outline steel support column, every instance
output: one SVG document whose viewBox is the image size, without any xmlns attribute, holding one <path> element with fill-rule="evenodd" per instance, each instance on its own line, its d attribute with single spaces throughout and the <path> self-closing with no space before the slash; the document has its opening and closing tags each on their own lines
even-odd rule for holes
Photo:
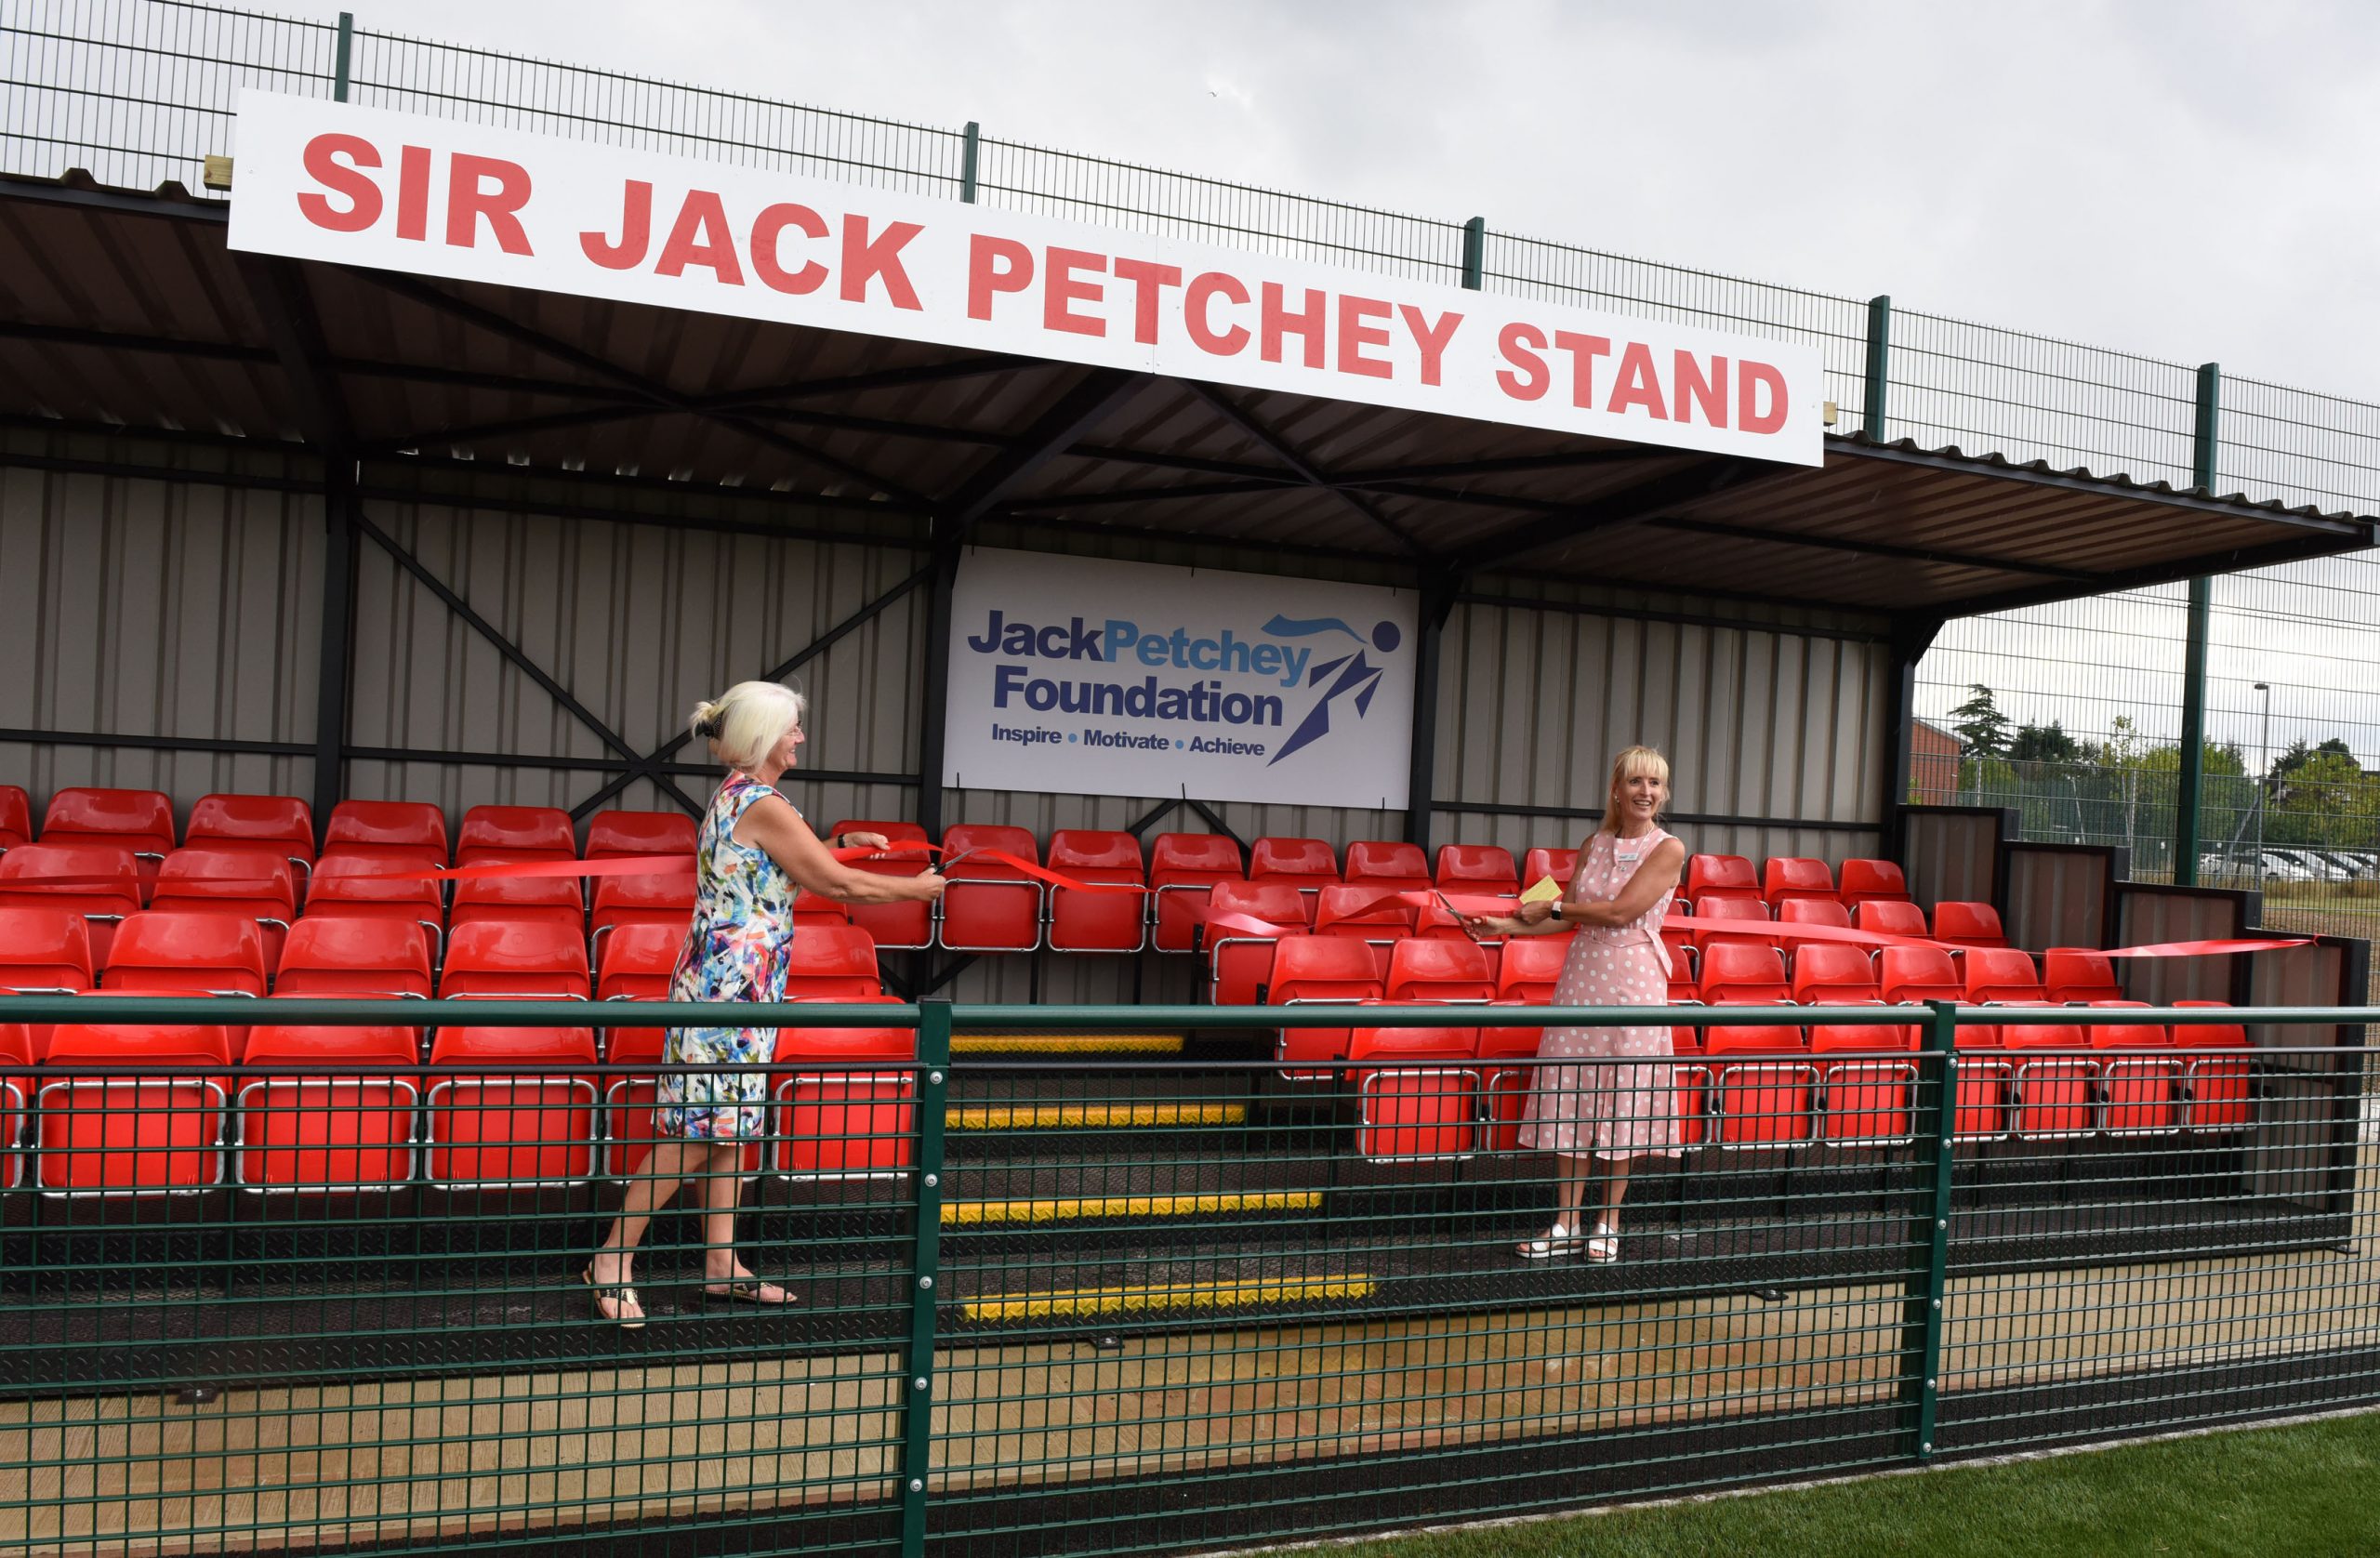
<svg viewBox="0 0 2380 1558">
<path fill-rule="evenodd" d="M 350 692 L 354 663 L 352 623 L 357 576 L 356 541 L 357 506 L 352 465 L 341 459 L 326 465 L 324 491 L 325 538 L 321 588 L 311 803 L 318 847 L 323 841 L 334 808 L 345 795 L 344 749 L 348 740 Z"/>
<path fill-rule="evenodd" d="M 1409 759 L 1406 838 L 1429 855 L 1432 847 L 1436 730 L 1444 631 L 1463 584 L 1459 575 L 1436 574 L 1426 581 L 1421 594 L 1414 670 L 1415 680 Z"/>
<path fill-rule="evenodd" d="M 1869 300 L 1863 398 L 1863 432 L 1868 439 L 1878 443 L 1888 442 L 1886 428 L 1891 303 L 1889 296 L 1880 295 Z"/>
<path fill-rule="evenodd" d="M 1884 858 L 1901 863 L 1905 836 L 1905 815 L 1913 776 L 1912 768 L 1914 689 L 1917 667 L 1943 625 L 1939 618 L 1905 615 L 1894 617 L 1889 641 L 1889 663 L 1884 680 L 1886 733 L 1891 746 L 1884 770 L 1884 788 L 1879 814 L 1882 836 L 1880 850 Z"/>
<path fill-rule="evenodd" d="M 2211 577 L 2201 575 L 2189 580 L 2176 804 L 2173 881 L 2179 886 L 2198 884 L 2205 757 L 2205 705 L 2212 588 Z M 2213 495 L 2219 432 L 2220 365 L 2211 363 L 2201 365 L 2198 373 L 2193 441 L 2193 486 L 2207 495 Z"/>
</svg>

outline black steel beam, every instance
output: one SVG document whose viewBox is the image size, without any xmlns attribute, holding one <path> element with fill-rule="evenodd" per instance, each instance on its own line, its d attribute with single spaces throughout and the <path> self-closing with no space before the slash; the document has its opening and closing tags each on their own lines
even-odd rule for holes
<svg viewBox="0 0 2380 1558">
<path fill-rule="evenodd" d="M 2049 587 L 2016 589 L 1987 596 L 1942 602 L 1943 609 L 1955 616 L 1969 616 L 2069 600 L 2082 596 L 2181 582 L 2201 574 L 2242 571 L 2380 548 L 2380 522 L 2355 521 L 2360 535 L 2344 535 L 2330 543 L 2316 543 L 2309 537 L 2184 558 L 2148 566 L 2096 575 L 2090 587 Z"/>
<path fill-rule="evenodd" d="M 1509 568 L 1554 547 L 1568 543 L 1593 532 L 1650 517 L 1723 491 L 1738 489 L 1793 473 L 1801 468 L 1725 457 L 1666 472 L 1582 505 L 1563 506 L 1509 528 L 1454 556 L 1451 565 L 1465 573 L 1487 573 Z"/>
<path fill-rule="evenodd" d="M 1406 840 L 1422 849 L 1426 860 L 1431 851 L 1437 725 L 1444 630 L 1461 593 L 1461 579 L 1454 574 L 1438 574 L 1427 579 L 1422 588 L 1418 616 L 1411 729 L 1409 741 Z"/>
<path fill-rule="evenodd" d="M 1147 503 L 1310 491 L 1300 483 L 1254 481 L 1240 481 L 1116 489 L 1052 495 L 1038 495 L 1018 498 L 1009 504 L 1006 511 L 1016 514 Z"/>
<path fill-rule="evenodd" d="M 314 756 L 316 748 L 311 742 L 274 742 L 219 738 L 148 735 L 8 727 L 0 729 L 0 743 L 70 746 L 98 748 L 114 747 L 229 755 L 304 758 Z"/>
<path fill-rule="evenodd" d="M 1774 545 L 2059 579 L 2097 590 L 2103 576 L 2086 571 L 1990 555 L 1960 552 L 1948 549 L 1769 529 L 1698 519 L 1680 515 L 1649 515 L 1629 522 L 1647 527 Z"/>
<path fill-rule="evenodd" d="M 1297 474 L 1305 483 L 1331 492 L 1340 502 L 1395 541 L 1408 557 L 1428 558 L 1430 552 L 1403 526 L 1372 503 L 1333 485 L 1331 481 L 1276 432 L 1212 386 L 1194 381 L 1183 381 L 1184 388 L 1263 447 L 1267 453 Z"/>
<path fill-rule="evenodd" d="M 1907 613 L 1895 618 L 1889 641 L 1889 663 L 1884 683 L 1888 750 L 1884 774 L 1879 813 L 1883 820 L 1883 857 L 1908 865 L 1902 858 L 1906 834 L 1906 814 L 1912 777 L 1915 681 L 1918 666 L 1943 626 L 1942 618 Z"/>
</svg>

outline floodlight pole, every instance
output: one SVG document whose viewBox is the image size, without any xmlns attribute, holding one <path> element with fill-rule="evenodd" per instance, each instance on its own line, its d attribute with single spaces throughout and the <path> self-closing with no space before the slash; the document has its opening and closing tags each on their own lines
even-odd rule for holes
<svg viewBox="0 0 2380 1558">
<path fill-rule="evenodd" d="M 2173 879 L 2177 886 L 2197 886 L 2205 761 L 2205 705 L 2211 608 L 2211 578 L 2202 575 L 2189 580 Z M 2193 486 L 2211 496 L 2216 481 L 2220 376 L 2219 364 L 2202 363 L 2198 372 L 2193 445 Z"/>
</svg>

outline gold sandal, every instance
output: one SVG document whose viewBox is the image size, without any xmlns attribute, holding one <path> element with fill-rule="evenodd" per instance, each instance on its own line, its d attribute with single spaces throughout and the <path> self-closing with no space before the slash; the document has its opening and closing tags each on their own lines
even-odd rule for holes
<svg viewBox="0 0 2380 1558">
<path fill-rule="evenodd" d="M 641 1328 L 645 1324 L 641 1302 L 633 1287 L 623 1284 L 612 1285 L 598 1284 L 593 1277 L 591 1264 L 581 1273 L 581 1283 L 590 1290 L 597 1317 L 617 1324 L 623 1329 Z M 615 1307 L 615 1313 L 605 1313 L 603 1303 L 608 1298 Z M 631 1316 L 625 1309 L 632 1304 L 641 1312 Z"/>
</svg>

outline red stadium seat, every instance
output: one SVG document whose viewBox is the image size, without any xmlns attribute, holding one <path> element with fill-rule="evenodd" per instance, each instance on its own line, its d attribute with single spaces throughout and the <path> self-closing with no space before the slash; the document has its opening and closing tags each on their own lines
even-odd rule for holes
<svg viewBox="0 0 2380 1558">
<path fill-rule="evenodd" d="M 1449 844 L 1441 847 L 1437 852 L 1435 886 L 1449 892 L 1507 896 L 1515 896 L 1523 886 L 1511 852 L 1495 845 Z"/>
<path fill-rule="evenodd" d="M 185 846 L 220 852 L 263 855 L 282 860 L 302 878 L 316 856 L 312 813 L 306 801 L 292 797 L 238 794 L 212 794 L 201 798 L 192 807 L 185 835 Z"/>
<path fill-rule="evenodd" d="M 1965 988 L 1950 954 L 1937 947 L 1888 945 L 1882 949 L 1879 958 L 1879 981 L 1884 1000 L 1890 1003 L 1913 1003 L 1936 1000 L 1957 1002 L 1965 997 Z"/>
<path fill-rule="evenodd" d="M 1038 946 L 1041 938 L 1042 886 L 1013 867 L 981 856 L 968 858 L 970 852 L 992 848 L 1038 865 L 1040 853 L 1030 831 L 1007 825 L 957 825 L 945 830 L 941 868 L 949 883 L 941 904 L 937 939 L 945 950 L 985 953 L 1030 951 Z"/>
<path fill-rule="evenodd" d="M 468 997 L 587 999 L 590 994 L 586 943 L 575 931 L 562 925 L 480 919 L 456 926 L 451 936 L 438 982 L 440 998 Z"/>
<path fill-rule="evenodd" d="M 297 886 L 289 860 L 262 849 L 221 850 L 200 845 L 173 851 L 161 867 L 149 902 L 152 912 L 234 914 L 253 920 L 262 934 L 268 976 L 278 969 L 280 949 L 296 913 Z"/>
<path fill-rule="evenodd" d="M 2176 1024 L 2173 1031 L 2173 1047 L 2183 1054 L 2188 1095 L 2185 1128 L 2201 1132 L 2241 1130 L 2255 1124 L 2255 1048 L 2241 1024 Z M 2229 1002 L 2179 998 L 2172 1003 L 2176 1010 L 2224 1008 Z M 2188 1051 L 2217 1051 L 2193 1054 Z"/>
<path fill-rule="evenodd" d="M 144 891 L 165 854 L 176 847 L 176 833 L 172 803 L 162 791 L 74 786 L 59 789 L 52 795 L 42 825 L 42 842 L 56 845 L 81 843 L 118 845 L 133 852 Z"/>
<path fill-rule="evenodd" d="M 36 1063 L 28 1025 L 20 1023 L 0 1024 L 0 1073 L 14 1071 L 19 1075 L 0 1075 L 0 1190 L 15 1189 L 21 1182 L 26 1125 L 29 1117 L 27 1103 L 38 1079 L 25 1074 Z"/>
<path fill-rule="evenodd" d="M 429 1077 L 424 1098 L 429 1112 L 429 1182 L 443 1189 L 508 1189 L 583 1182 L 594 1174 L 597 1131 L 596 1046 L 588 1029 L 449 1027 L 437 1031 L 429 1063 L 453 1071 Z"/>
<path fill-rule="evenodd" d="M 1341 879 L 1336 855 L 1328 842 L 1313 838 L 1280 837 L 1261 837 L 1250 847 L 1248 879 L 1252 882 L 1283 881 L 1312 893 Z"/>
<path fill-rule="evenodd" d="M 1537 1027 L 1492 1027 L 1478 1029 L 1476 1053 L 1483 1085 L 1484 1150 L 1507 1154 L 1518 1149 L 1518 1130 L 1534 1081 L 1536 1067 L 1522 1063 L 1535 1061 L 1544 1030 Z M 1496 1005 L 1522 1004 L 1499 1000 Z"/>
<path fill-rule="evenodd" d="M 98 979 L 102 992 L 138 987 L 148 993 L 173 991 L 261 997 L 266 992 L 267 979 L 262 934 L 254 920 L 232 914 L 159 912 L 152 910 L 129 916 L 118 927 Z"/>
<path fill-rule="evenodd" d="M 0 992 L 63 994 L 87 991 L 95 984 L 89 928 L 83 916 L 70 909 L 18 904 L 0 905 Z"/>
<path fill-rule="evenodd" d="M 1578 852 L 1574 849 L 1532 848 L 1527 852 L 1521 873 L 1523 890 L 1549 878 L 1560 886 L 1567 887 L 1574 872 Z"/>
<path fill-rule="evenodd" d="M 1871 901 L 1908 901 L 1909 895 L 1901 868 L 1891 861 L 1855 858 L 1846 860 L 1842 864 L 1839 895 L 1844 904 L 1853 906 Z"/>
<path fill-rule="evenodd" d="M 602 999 L 666 999 L 688 928 L 656 924 L 622 923 L 598 944 L 597 998 Z"/>
<path fill-rule="evenodd" d="M 923 901 L 905 901 L 896 903 L 849 905 L 850 922 L 868 931 L 879 949 L 920 950 L 933 944 L 933 904 Z M 882 835 L 894 845 L 932 843 L 922 826 L 911 822 L 847 819 L 837 823 L 826 837 L 831 838 L 855 832 L 871 832 Z M 853 869 L 875 875 L 904 878 L 919 876 L 931 868 L 930 858 L 921 853 L 908 856 L 892 855 L 853 862 Z"/>
<path fill-rule="evenodd" d="M 2074 1139 L 2090 1135 L 2096 1128 L 2097 1065 L 2091 1056 L 2087 1036 L 2081 1026 L 2007 1024 L 2001 1028 L 2001 1044 L 2012 1065 L 2016 1135 L 2026 1140 Z"/>
<path fill-rule="evenodd" d="M 1884 997 L 1870 953 L 1864 947 L 1844 944 L 1817 943 L 1801 945 L 1795 951 L 1792 978 L 1792 997 L 1797 1003 L 1811 1005 L 1863 1004 L 1882 1001 Z"/>
<path fill-rule="evenodd" d="M 93 957 L 103 958 L 116 924 L 142 906 L 142 889 L 133 853 L 120 844 L 41 842 L 20 846 L 0 855 L 0 907 L 28 907 L 63 910 L 80 915 L 86 919 Z"/>
<path fill-rule="evenodd" d="M 1767 1004 L 1787 1002 L 1792 995 L 1781 955 L 1775 946 L 1738 941 L 1721 940 L 1711 944 L 1702 953 L 1698 987 L 1705 1004 Z"/>
<path fill-rule="evenodd" d="M 1367 907 L 1381 897 L 1381 890 L 1374 886 L 1330 883 L 1314 891 L 1316 935 L 1362 941 L 1372 948 L 1377 971 L 1384 976 L 1392 944 L 1412 934 L 1417 911 L 1402 904 L 1391 903 Z M 1297 885 L 1289 882 L 1259 885 Z"/>
<path fill-rule="evenodd" d="M 449 927 L 457 933 L 468 925 L 483 922 L 545 925 L 562 930 L 582 940 L 588 935 L 581 885 L 575 878 L 470 878 L 456 882 Z"/>
<path fill-rule="evenodd" d="M 1572 938 L 1549 934 L 1514 937 L 1504 944 L 1499 970 L 1498 999 L 1534 1005 L 1551 1004 Z"/>
<path fill-rule="evenodd" d="M 1703 1004 L 1699 977 L 1701 954 L 1688 943 L 1686 932 L 1664 928 L 1661 933 L 1662 944 L 1670 957 L 1670 967 L 1666 981 L 1667 996 L 1672 1004 Z"/>
<path fill-rule="evenodd" d="M 2094 949 L 2049 948 L 2043 956 L 2043 981 L 2047 999 L 2062 1004 L 2093 1004 L 2122 1001 L 2126 998 L 2114 972 L 2112 960 Z"/>
<path fill-rule="evenodd" d="M 1772 923 L 1769 907 L 1758 898 L 1723 897 L 1695 904 L 1696 917 L 1713 919 L 1737 920 L 1764 927 Z M 1697 929 L 1691 935 L 1692 944 L 1706 953 L 1714 943 L 1729 941 L 1768 946 L 1776 945 L 1772 935 L 1738 935 L 1719 928 Z"/>
<path fill-rule="evenodd" d="M 797 891 L 791 904 L 791 917 L 797 929 L 818 925 L 849 926 L 853 924 L 853 904 L 805 891 Z"/>
<path fill-rule="evenodd" d="M 1267 987 L 1267 1000 L 1270 1005 L 1379 1000 L 1384 985 L 1369 947 L 1359 940 L 1316 935 L 1285 936 L 1276 944 L 1272 976 Z M 1280 1033 L 1276 1052 L 1287 1076 L 1293 1080 L 1335 1079 L 1334 1072 L 1293 1071 L 1290 1067 L 1345 1056 L 1349 1029 L 1284 1028 Z"/>
<path fill-rule="evenodd" d="M 1850 912 L 1832 898 L 1788 897 L 1776 904 L 1776 918 L 1779 924 L 1813 925 L 1839 929 L 1852 929 Z"/>
<path fill-rule="evenodd" d="M 443 938 L 444 909 L 438 881 L 402 874 L 421 868 L 419 860 L 361 857 L 332 853 L 318 861 L 309 890 L 305 918 L 373 918 L 416 926 L 433 957 Z"/>
<path fill-rule="evenodd" d="M 548 807 L 478 805 L 467 810 L 456 838 L 455 861 L 457 865 L 526 860 L 572 860 L 579 858 L 574 826 L 568 812 Z"/>
<path fill-rule="evenodd" d="M 1810 1047 L 1824 1092 L 1821 1137 L 1830 1146 L 1884 1145 L 1909 1140 L 1913 1131 L 1911 1107 L 1917 1071 L 1913 1062 L 1876 1059 L 1834 1058 L 1847 1053 L 1872 1056 L 1890 1051 L 1915 1051 L 1919 1047 L 1919 1030 L 1911 1026 L 1870 1027 L 1829 1024 L 1812 1029 Z"/>
<path fill-rule="evenodd" d="M 1915 904 L 1898 900 L 1869 899 L 1858 903 L 1853 909 L 1853 928 L 1871 933 L 1911 937 L 1919 940 L 1931 939 L 1924 913 Z"/>
<path fill-rule="evenodd" d="M 797 932 L 790 944 L 785 1000 L 871 1000 L 883 993 L 875 944 L 865 931 L 856 927 L 818 926 Z"/>
<path fill-rule="evenodd" d="M 1372 1162 L 1452 1159 L 1471 1156 L 1478 1147 L 1481 1077 L 1474 1065 L 1477 1039 L 1473 1030 L 1455 1028 L 1357 1028 L 1351 1031 L 1348 1051 L 1356 1100 L 1357 1155 Z"/>
<path fill-rule="evenodd" d="M 428 941 L 418 927 L 404 921 L 366 917 L 350 918 L 310 915 L 290 927 L 273 992 L 284 997 L 367 997 L 384 998 L 429 997 L 432 992 L 432 973 Z"/>
<path fill-rule="evenodd" d="M 1155 915 L 1153 943 L 1158 952 L 1188 952 L 1196 949 L 1197 923 L 1191 905 L 1205 903 L 1214 883 L 1246 880 L 1238 845 L 1226 836 L 1199 834 L 1164 834 L 1155 839 L 1150 852 L 1149 884 L 1154 891 Z"/>
<path fill-rule="evenodd" d="M 1697 854 L 1690 857 L 1683 895 L 1699 907 L 1708 901 L 1737 900 L 1759 900 L 1762 896 L 1761 883 L 1750 861 L 1743 857 L 1717 854 Z"/>
<path fill-rule="evenodd" d="M 250 1191 L 345 1193 L 396 1188 L 414 1179 L 415 1125 L 418 1090 L 412 1077 L 363 1076 L 378 1068 L 413 1065 L 420 1053 L 418 1030 L 391 1026 L 259 1025 L 251 1032 L 243 1063 L 249 1069 L 305 1067 L 306 1075 L 247 1078 L 238 1085 L 239 1144 L 233 1155 L 234 1182 Z"/>
<path fill-rule="evenodd" d="M 450 863 L 444 814 L 432 804 L 415 802 L 347 800 L 337 804 L 326 826 L 323 854 L 338 853 L 360 858 L 400 861 L 442 868 Z"/>
<path fill-rule="evenodd" d="M 1210 928 L 1212 939 L 1206 944 L 1210 960 L 1209 1000 L 1213 1005 L 1264 1005 L 1277 934 L 1264 934 L 1250 929 L 1223 926 Z M 1226 881 L 1213 885 L 1207 908 L 1212 913 L 1239 915 L 1277 926 L 1285 933 L 1302 933 L 1311 901 L 1292 885 Z"/>
<path fill-rule="evenodd" d="M 2005 948 L 2007 944 L 1997 910 L 1989 903 L 1947 901 L 1937 904 L 1934 920 L 1934 939 L 1954 945 L 1981 948 Z"/>
<path fill-rule="evenodd" d="M 1427 859 L 1419 846 L 1403 842 L 1363 840 L 1349 843 L 1343 879 L 1349 884 L 1362 883 L 1382 891 L 1426 889 L 1434 886 Z"/>
<path fill-rule="evenodd" d="M 595 878 L 593 910 L 588 920 L 589 937 L 599 963 L 605 961 L 604 945 L 606 938 L 628 925 L 659 927 L 670 931 L 673 943 L 682 940 L 692 918 L 694 903 L 694 878 L 691 876 L 641 875 Z"/>
<path fill-rule="evenodd" d="M 1971 1004 L 1999 1003 L 2038 1005 L 2047 1000 L 2038 970 L 2029 952 L 2004 947 L 1974 947 L 1963 957 L 1965 967 L 1964 999 Z"/>
<path fill-rule="evenodd" d="M 821 1028 L 804 1026 L 779 1028 L 774 1061 L 781 1073 L 773 1082 L 778 1144 L 776 1171 L 787 1179 L 802 1182 L 892 1178 L 913 1168 L 915 1075 L 916 1033 L 900 1027 Z"/>
<path fill-rule="evenodd" d="M 0 784 L 0 852 L 33 840 L 34 833 L 31 813 L 29 795 L 21 786 Z"/>
<path fill-rule="evenodd" d="M 583 857 L 588 860 L 654 855 L 693 855 L 698 849 L 698 826 L 696 819 L 679 812 L 644 812 L 609 811 L 597 813 L 590 820 Z"/>
<path fill-rule="evenodd" d="M 1804 857 L 1771 857 L 1765 863 L 1761 895 L 1774 906 L 1794 899 L 1816 899 L 1831 903 L 1839 903 L 1832 873 L 1824 861 Z"/>
<path fill-rule="evenodd" d="M 1127 953 L 1142 951 L 1148 940 L 1148 897 L 1142 892 L 1091 891 L 1052 886 L 1049 897 L 1049 944 L 1052 951 Z M 1146 877 L 1139 838 L 1128 832 L 1060 828 L 1051 834 L 1047 860 L 1049 869 L 1083 882 L 1141 887 Z"/>
<path fill-rule="evenodd" d="M 2179 1129 L 2186 1079 L 2184 1064 L 2171 1055 L 2172 1037 L 2165 1024 L 2100 1022 L 2086 1028 L 2088 1042 L 2097 1060 L 2102 1111 L 2100 1128 L 2110 1138 L 2170 1133 Z M 2090 1003 L 2099 1012 L 2147 1009 L 2148 1003 L 2116 999 Z"/>
<path fill-rule="evenodd" d="M 225 1124 L 231 1062 L 228 1037 L 221 1027 L 126 1024 L 59 1024 L 49 1040 L 46 1076 L 37 1094 L 36 1183 L 46 1192 L 72 1195 L 168 1194 L 206 1189 L 223 1183 Z M 164 1076 L 140 1073 L 184 1067 L 212 1067 L 220 1076 Z M 112 1075 L 67 1076 L 84 1070 Z"/>
<path fill-rule="evenodd" d="M 1792 1026 L 1714 1027 L 1707 1033 L 1704 1055 L 1708 1061 L 1716 1122 L 1715 1142 L 1720 1146 L 1744 1147 L 1800 1144 L 1812 1139 L 1817 1128 L 1812 1097 L 1818 1073 L 1807 1058 L 1803 1032 Z"/>
<path fill-rule="evenodd" d="M 1384 997 L 1390 1002 L 1487 1003 L 1497 996 L 1496 975 L 1486 948 L 1468 941 L 1415 938 L 1400 941 L 1392 948 L 1385 977 Z"/>
<path fill-rule="evenodd" d="M 603 1085 L 603 1175 L 614 1180 L 636 1174 L 661 1139 L 655 1122 L 657 1075 L 606 1076 Z M 666 1035 L 660 1027 L 621 1027 L 599 1036 L 604 1047 L 604 1063 L 623 1067 L 658 1066 L 664 1056 Z M 757 1174 L 762 1166 L 763 1142 L 749 1141 L 740 1155 L 742 1171 L 747 1176 Z"/>
<path fill-rule="evenodd" d="M 1955 1086 L 1952 1129 L 1954 1138 L 1964 1141 L 2004 1139 L 2012 1133 L 2009 1092 L 2015 1066 L 2002 1048 L 2002 1033 L 1996 1026 L 1962 1026 L 1957 1030 L 1956 1050 L 1960 1063 Z"/>
</svg>

